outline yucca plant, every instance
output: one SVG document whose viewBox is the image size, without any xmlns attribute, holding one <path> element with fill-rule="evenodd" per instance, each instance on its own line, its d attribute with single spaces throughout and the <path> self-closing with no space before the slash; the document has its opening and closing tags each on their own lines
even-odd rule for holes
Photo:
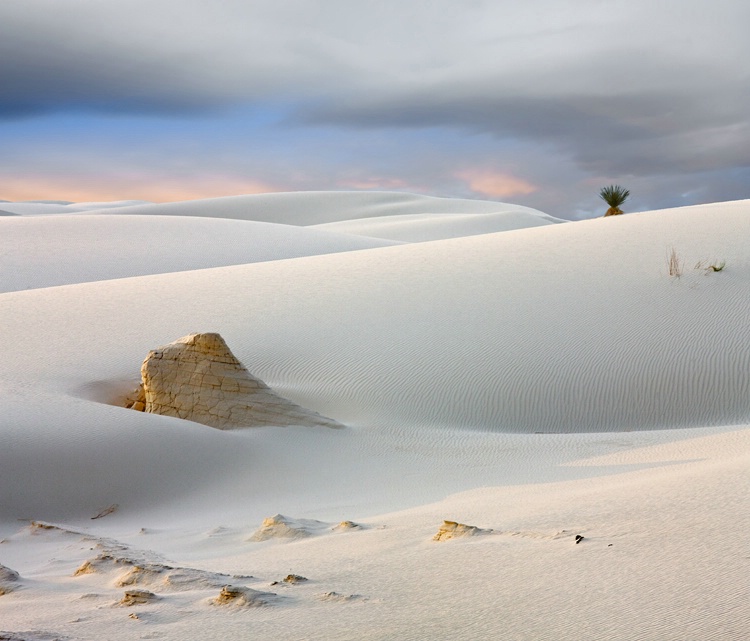
<svg viewBox="0 0 750 641">
<path fill-rule="evenodd" d="M 599 196 L 610 206 L 604 216 L 618 215 L 623 213 L 620 207 L 630 195 L 630 191 L 618 185 L 611 185 L 601 189 Z"/>
</svg>

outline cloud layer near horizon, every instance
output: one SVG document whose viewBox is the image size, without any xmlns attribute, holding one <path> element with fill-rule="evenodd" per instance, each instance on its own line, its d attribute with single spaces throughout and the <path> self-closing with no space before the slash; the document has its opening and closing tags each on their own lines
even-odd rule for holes
<svg viewBox="0 0 750 641">
<path fill-rule="evenodd" d="M 71 181 L 70 190 L 125 188 L 111 198 L 142 197 L 147 193 L 215 194 L 194 187 L 215 175 L 221 184 L 273 189 L 394 188 L 443 195 L 501 198 L 544 209 L 555 216 L 575 217 L 597 212 L 596 192 L 603 180 L 627 183 L 634 195 L 633 206 L 647 208 L 747 197 L 750 172 L 750 43 L 746 36 L 750 7 L 737 0 L 630 1 L 598 0 L 510 2 L 392 1 L 226 1 L 217 6 L 204 0 L 123 0 L 114 4 L 84 0 L 31 0 L 15 6 L 0 5 L 0 50 L 7 63 L 0 68 L 0 128 L 7 143 L 0 197 L 15 197 L 19 184 Z"/>
</svg>

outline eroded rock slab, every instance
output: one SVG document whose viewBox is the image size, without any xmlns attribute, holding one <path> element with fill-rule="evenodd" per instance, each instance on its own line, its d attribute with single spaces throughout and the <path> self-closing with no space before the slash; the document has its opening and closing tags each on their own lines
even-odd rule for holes
<svg viewBox="0 0 750 641">
<path fill-rule="evenodd" d="M 150 352 L 142 364 L 142 386 L 128 405 L 134 409 L 142 409 L 146 412 L 182 418 L 221 429 L 260 426 L 313 426 L 342 427 L 339 423 L 298 405 L 276 394 L 262 381 L 252 376 L 231 352 L 222 337 L 216 333 L 200 333 L 186 336 Z"/>
</svg>

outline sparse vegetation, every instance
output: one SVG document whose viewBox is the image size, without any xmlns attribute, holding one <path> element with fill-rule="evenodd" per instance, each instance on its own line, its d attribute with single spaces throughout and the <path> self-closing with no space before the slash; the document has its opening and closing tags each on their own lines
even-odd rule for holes
<svg viewBox="0 0 750 641">
<path fill-rule="evenodd" d="M 631 193 L 626 189 L 618 185 L 611 185 L 601 189 L 599 195 L 610 207 L 604 215 L 605 216 L 618 215 L 624 212 L 619 208 L 627 199 Z"/>
<path fill-rule="evenodd" d="M 695 270 L 704 270 L 707 272 L 719 272 L 723 270 L 726 265 L 726 261 L 713 261 L 711 264 L 704 260 L 700 260 L 695 266 Z"/>
<path fill-rule="evenodd" d="M 683 273 L 683 266 L 684 262 L 673 246 L 669 251 L 667 257 L 667 261 L 668 273 L 670 277 L 680 277 Z M 707 260 L 703 259 L 697 262 L 693 269 L 697 271 L 714 272 L 719 272 L 723 271 L 726 265 L 726 261 L 720 261 L 716 260 L 711 262 Z"/>
<path fill-rule="evenodd" d="M 676 249 L 673 246 L 669 251 L 667 260 L 668 268 L 668 272 L 670 277 L 677 277 L 679 278 L 682 274 L 683 266 L 683 262 L 677 253 Z"/>
</svg>

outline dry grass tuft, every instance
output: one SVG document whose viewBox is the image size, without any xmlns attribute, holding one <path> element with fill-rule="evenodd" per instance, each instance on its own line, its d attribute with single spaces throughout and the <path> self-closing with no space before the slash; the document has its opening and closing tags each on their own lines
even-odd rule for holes
<svg viewBox="0 0 750 641">
<path fill-rule="evenodd" d="M 669 251 L 667 259 L 668 271 L 670 277 L 675 277 L 679 278 L 682 274 L 683 270 L 683 262 L 677 253 L 676 249 L 673 246 Z"/>
</svg>

